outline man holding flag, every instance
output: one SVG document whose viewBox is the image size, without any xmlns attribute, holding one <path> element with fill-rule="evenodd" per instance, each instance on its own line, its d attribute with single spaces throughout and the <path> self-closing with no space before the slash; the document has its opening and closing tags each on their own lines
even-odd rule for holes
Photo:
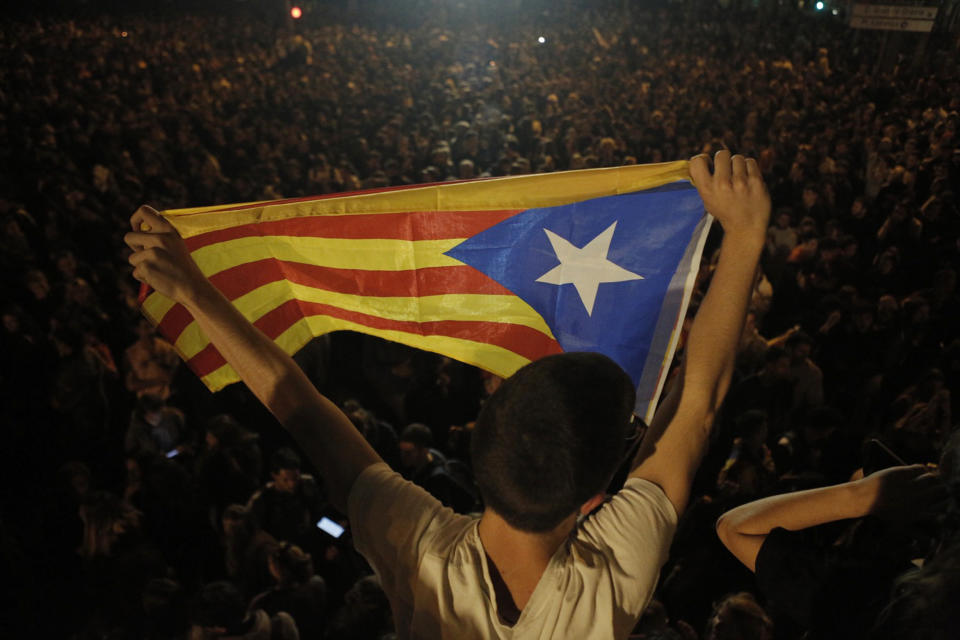
<svg viewBox="0 0 960 640">
<path fill-rule="evenodd" d="M 398 638 L 626 638 L 649 600 L 707 441 L 714 415 L 728 387 L 756 267 L 765 239 L 770 202 L 755 161 L 720 151 L 711 173 L 707 156 L 697 156 L 689 162 L 689 173 L 707 210 L 722 224 L 725 233 L 719 263 L 691 330 L 681 375 L 654 416 L 623 489 L 604 505 L 604 491 L 622 456 L 639 381 L 605 355 L 576 352 L 576 340 L 550 327 L 561 348 L 518 369 L 489 400 L 477 421 L 472 454 L 485 510 L 479 519 L 456 514 L 385 466 L 348 418 L 313 387 L 289 355 L 248 320 L 204 274 L 174 225 L 146 206 L 132 216 L 133 231 L 126 235 L 135 277 L 184 308 L 218 353 L 291 434 L 326 481 L 331 501 L 349 515 L 357 548 L 375 569 L 391 602 Z M 576 243 L 548 226 L 540 228 L 559 264 L 536 277 L 542 286 L 576 293 L 567 297 L 592 318 L 605 288 L 639 280 L 645 276 L 610 259 L 617 220 Z M 461 243 L 448 253 L 467 265 L 477 259 Z M 511 277 L 480 259 L 480 269 L 502 284 Z M 553 297 L 555 307 L 564 308 L 564 300 Z"/>
</svg>

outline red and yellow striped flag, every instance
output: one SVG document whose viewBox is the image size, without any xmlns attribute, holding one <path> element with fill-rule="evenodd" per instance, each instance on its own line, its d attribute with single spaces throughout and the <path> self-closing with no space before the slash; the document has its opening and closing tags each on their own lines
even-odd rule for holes
<svg viewBox="0 0 960 640">
<path fill-rule="evenodd" d="M 627 227 L 641 201 L 620 198 L 643 191 L 661 197 L 695 199 L 693 222 L 686 223 L 680 256 L 698 259 L 704 233 L 702 204 L 688 183 L 674 184 L 688 177 L 686 162 L 669 163 L 417 186 L 309 198 L 176 210 L 162 212 L 183 237 L 201 271 L 259 328 L 291 355 L 316 336 L 339 330 L 357 331 L 443 354 L 506 377 L 527 362 L 549 354 L 592 347 L 570 339 L 569 323 L 602 322 L 601 335 L 612 321 L 605 309 L 629 293 L 615 287 L 656 283 L 655 266 L 633 264 L 638 254 L 652 255 L 653 248 L 630 249 L 637 233 Z M 217 390 L 239 379 L 184 309 L 155 291 L 143 298 L 143 310 L 211 390 Z M 649 312 L 654 353 L 641 353 L 642 366 L 630 368 L 618 354 L 609 353 L 640 383 L 645 368 L 659 370 L 652 383 L 658 392 L 692 282 L 690 272 L 673 264 L 663 268 L 664 292 L 681 289 L 681 300 L 665 312 Z M 595 225 L 612 221 L 615 229 L 600 230 L 599 244 L 606 243 L 610 261 L 632 266 L 620 280 L 606 278 L 586 285 L 573 266 L 564 267 L 556 233 L 588 252 Z M 620 351 L 625 346 L 601 347 L 597 351 Z M 672 220 L 670 210 L 660 215 Z"/>
</svg>

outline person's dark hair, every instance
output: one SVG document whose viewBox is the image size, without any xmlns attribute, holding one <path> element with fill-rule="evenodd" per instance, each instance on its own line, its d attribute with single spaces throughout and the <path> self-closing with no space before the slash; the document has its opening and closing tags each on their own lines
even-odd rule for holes
<svg viewBox="0 0 960 640">
<path fill-rule="evenodd" d="M 250 511 L 245 505 L 239 504 L 231 504 L 226 507 L 222 514 L 221 519 L 239 523 L 239 527 L 236 534 L 241 537 L 246 541 L 254 535 L 256 528 L 254 523 L 250 516 Z"/>
<path fill-rule="evenodd" d="M 774 216 L 773 217 L 774 221 L 784 214 L 791 216 L 791 224 L 793 224 L 793 220 L 794 214 L 792 207 L 788 206 L 782 206 L 778 207 Z"/>
<path fill-rule="evenodd" d="M 753 409 L 745 412 L 736 418 L 735 425 L 737 435 L 744 438 L 748 438 L 757 434 L 767 423 L 767 414 L 765 410 Z"/>
<path fill-rule="evenodd" d="M 107 556 L 111 554 L 118 541 L 124 536 L 138 530 L 143 515 L 119 497 L 107 491 L 92 491 L 85 496 L 80 507 L 80 516 L 84 524 L 84 538 L 81 548 L 81 555 L 87 557 Z"/>
<path fill-rule="evenodd" d="M 229 629 L 242 623 L 246 614 L 246 606 L 240 591 L 231 583 L 227 581 L 217 581 L 205 585 L 193 600 L 190 613 L 190 623 L 204 627 L 223 627 Z"/>
<path fill-rule="evenodd" d="M 273 473 L 283 470 L 299 470 L 301 467 L 301 460 L 295 451 L 288 447 L 281 447 L 271 455 L 270 460 L 269 471 Z"/>
<path fill-rule="evenodd" d="M 630 416 L 635 403 L 635 390 L 627 374 L 607 356 L 591 353 L 565 353 L 547 357 L 526 365 L 505 381 L 483 406 L 472 435 L 471 454 L 477 483 L 485 503 L 512 526 L 525 531 L 540 532 L 554 528 L 592 496 L 604 489 L 621 457 Z"/>
<path fill-rule="evenodd" d="M 297 585 L 306 583 L 314 574 L 314 567 L 311 555 L 298 546 L 284 542 L 276 546 L 272 554 L 273 559 L 280 575 L 280 583 L 286 585 Z"/>
<path fill-rule="evenodd" d="M 788 356 L 788 355 L 784 348 L 777 346 L 772 346 L 767 349 L 765 356 L 765 363 L 768 364 L 773 363 L 780 359 Z"/>
<path fill-rule="evenodd" d="M 881 612 L 869 637 L 875 640 L 944 640 L 955 638 L 960 624 L 960 609 L 956 605 L 956 595 L 960 590 L 960 544 L 954 542 L 925 564 L 922 568 L 905 573 L 896 582 L 893 595 L 886 607 Z"/>
<path fill-rule="evenodd" d="M 425 425 L 421 423 L 413 423 L 404 428 L 399 438 L 399 442 L 408 442 L 420 447 L 428 448 L 433 446 L 433 438 L 431 430 Z"/>
<path fill-rule="evenodd" d="M 389 602 L 381 585 L 376 576 L 371 575 L 360 578 L 347 592 L 344 597 L 344 603 L 334 618 L 328 637 L 333 637 L 343 640 L 357 640 L 380 637 L 389 630 L 392 625 Z"/>
<path fill-rule="evenodd" d="M 167 578 L 153 578 L 145 585 L 142 597 L 142 605 L 145 621 L 150 629 L 156 632 L 151 637 L 164 637 L 168 638 L 183 637 L 187 631 L 186 616 L 186 601 L 182 587 L 174 580 Z"/>
<path fill-rule="evenodd" d="M 206 430 L 216 438 L 221 448 L 228 449 L 239 444 L 245 439 L 246 431 L 237 421 L 233 416 L 226 414 L 220 414 L 210 419 L 206 424 Z"/>
<path fill-rule="evenodd" d="M 752 594 L 745 592 L 728 595 L 715 605 L 707 627 L 706 638 L 710 640 L 768 640 L 772 637 L 773 629 L 772 621 L 763 609 L 756 601 Z"/>
</svg>

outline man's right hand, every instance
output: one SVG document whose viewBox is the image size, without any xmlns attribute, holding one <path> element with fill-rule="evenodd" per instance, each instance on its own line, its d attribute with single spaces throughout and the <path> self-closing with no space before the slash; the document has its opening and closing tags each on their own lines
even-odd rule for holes
<svg viewBox="0 0 960 640">
<path fill-rule="evenodd" d="M 929 516 L 933 512 L 939 512 L 948 497 L 947 488 L 936 469 L 926 465 L 917 464 L 893 467 L 876 472 L 858 481 L 865 493 L 864 498 L 867 502 L 869 513 L 888 521 L 899 522 L 909 522 Z"/>
<path fill-rule="evenodd" d="M 162 294 L 177 302 L 185 303 L 196 298 L 197 292 L 210 284 L 192 258 L 183 240 L 173 226 L 151 207 L 143 205 L 132 215 L 130 222 L 133 230 L 125 235 L 124 240 L 133 251 L 129 258 L 130 264 L 134 267 L 133 276 L 139 281 L 149 285 Z"/>
<path fill-rule="evenodd" d="M 738 155 L 731 156 L 730 151 L 722 150 L 716 153 L 714 159 L 714 172 L 710 173 L 709 156 L 703 154 L 693 157 L 689 163 L 690 175 L 705 205 L 706 210 L 718 220 L 726 233 L 746 233 L 762 241 L 767 232 L 771 208 L 771 200 L 756 160 Z"/>
</svg>

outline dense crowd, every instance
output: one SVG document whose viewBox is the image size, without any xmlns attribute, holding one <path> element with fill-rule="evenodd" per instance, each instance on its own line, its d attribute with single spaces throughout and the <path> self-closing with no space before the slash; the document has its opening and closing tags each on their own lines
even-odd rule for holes
<svg viewBox="0 0 960 640">
<path fill-rule="evenodd" d="M 937 463 L 957 426 L 960 373 L 960 208 L 960 75 L 954 50 L 929 45 L 926 68 L 874 68 L 881 42 L 830 20 L 798 14 L 734 14 L 699 4 L 648 12 L 611 3 L 599 11 L 446 27 L 435 19 L 411 28 L 308 23 L 267 27 L 251 18 L 205 16 L 8 22 L 0 25 L 0 194 L 3 324 L 0 366 L 4 502 L 0 520 L 5 627 L 30 626 L 40 637 L 181 638 L 216 632 L 245 637 L 380 638 L 391 634 L 390 607 L 350 540 L 349 522 L 326 502 L 323 484 L 302 461 L 288 437 L 245 390 L 236 386 L 211 396 L 141 316 L 122 238 L 130 213 L 143 201 L 160 208 L 292 197 L 387 186 L 672 160 L 724 148 L 758 158 L 775 207 L 738 359 L 737 372 L 655 598 L 636 631 L 645 638 L 799 637 L 811 618 L 778 606 L 717 539 L 713 522 L 729 508 L 769 495 L 846 481 L 895 461 Z M 459 512 L 479 510 L 467 453 L 471 421 L 499 380 L 463 364 L 359 335 L 338 334 L 313 341 L 297 359 L 324 393 L 338 402 L 385 460 Z M 952 523 L 949 517 L 916 533 L 870 522 L 855 535 L 835 529 L 817 533 L 826 548 L 842 536 L 850 557 L 877 552 L 896 568 L 934 554 Z M 844 593 L 828 625 L 870 627 Z M 700 275 L 699 293 L 710 279 L 712 238 Z M 736 624 L 756 635 L 721 635 Z"/>
</svg>

